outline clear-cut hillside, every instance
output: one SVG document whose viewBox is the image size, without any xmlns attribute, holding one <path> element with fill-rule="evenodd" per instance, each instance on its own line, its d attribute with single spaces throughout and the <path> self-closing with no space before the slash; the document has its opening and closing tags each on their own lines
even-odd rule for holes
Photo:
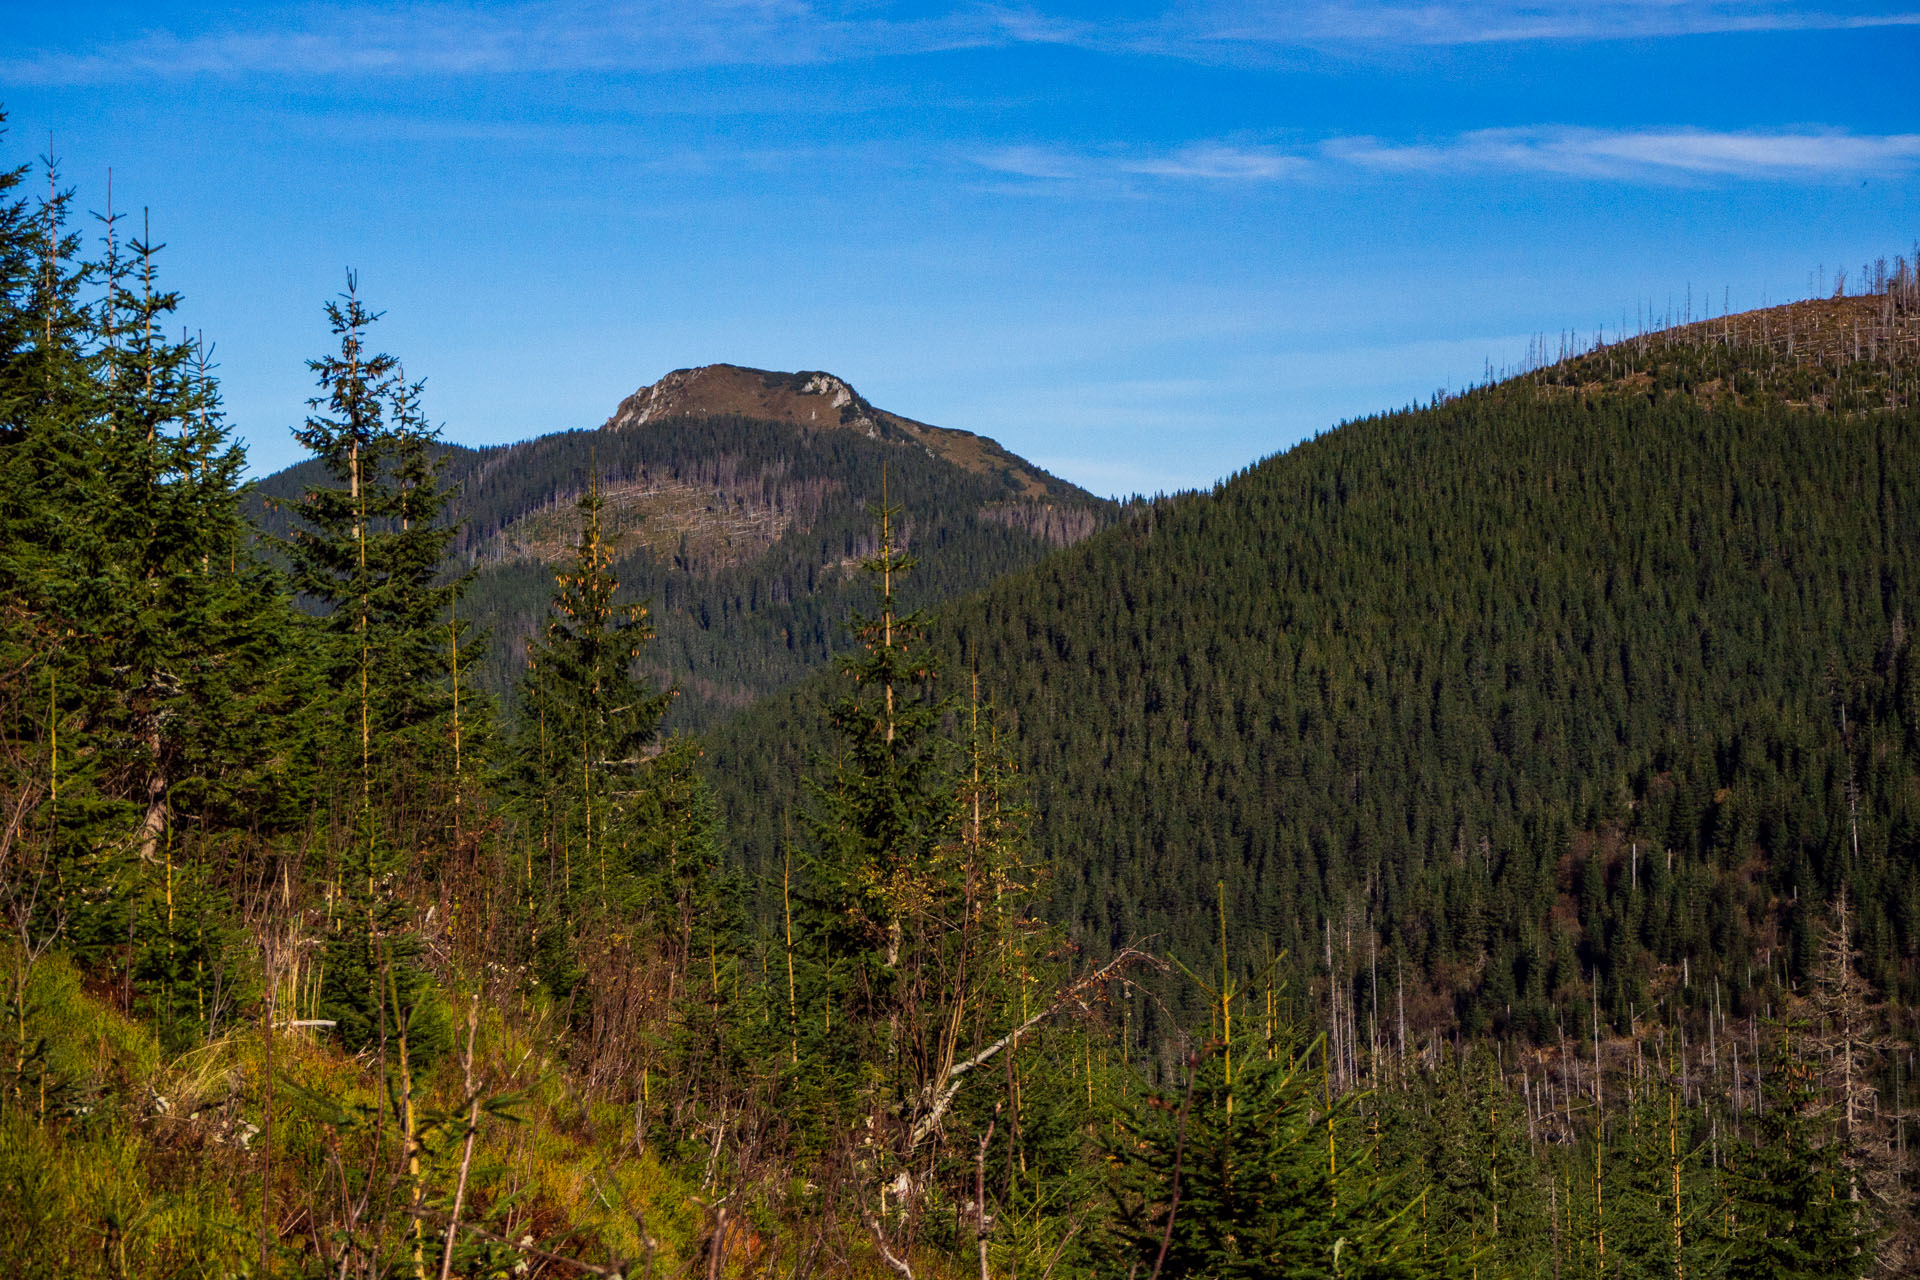
<svg viewBox="0 0 1920 1280">
<path fill-rule="evenodd" d="M 1920 370 L 1920 282 L 1909 265 L 1880 281 L 1876 292 L 1802 300 L 1755 310 L 1684 322 L 1569 355 L 1533 375 L 1537 385 L 1560 391 L 1624 390 L 1659 395 L 1686 395 L 1707 406 L 1757 402 L 1850 413 L 1913 405 L 1916 372 Z"/>
</svg>

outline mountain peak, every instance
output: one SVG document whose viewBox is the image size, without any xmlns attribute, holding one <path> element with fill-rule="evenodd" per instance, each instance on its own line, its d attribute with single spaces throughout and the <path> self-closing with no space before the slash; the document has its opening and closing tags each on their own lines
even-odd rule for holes
<svg viewBox="0 0 1920 1280">
<path fill-rule="evenodd" d="M 722 363 L 675 370 L 624 399 L 606 425 L 614 429 L 633 427 L 668 418 L 728 415 L 817 426 L 850 426 L 867 430 L 870 435 L 880 425 L 881 415 L 843 379 L 825 371 L 775 372 Z"/>
<path fill-rule="evenodd" d="M 675 370 L 624 399 L 604 426 L 608 430 L 628 430 L 671 419 L 728 416 L 791 424 L 806 429 L 848 428 L 903 445 L 917 445 L 965 470 L 1006 476 L 1016 496 L 1032 500 L 1079 499 L 1086 495 L 1011 453 L 991 439 L 965 431 L 934 426 L 876 408 L 843 379 L 825 371 L 776 372 L 721 363 Z"/>
</svg>

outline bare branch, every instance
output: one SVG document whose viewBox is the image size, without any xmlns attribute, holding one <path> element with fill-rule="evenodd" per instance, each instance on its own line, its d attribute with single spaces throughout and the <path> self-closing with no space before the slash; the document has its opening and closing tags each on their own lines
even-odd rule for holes
<svg viewBox="0 0 1920 1280">
<path fill-rule="evenodd" d="M 880 1223 L 871 1211 L 863 1207 L 861 1211 L 862 1220 L 873 1237 L 882 1258 L 888 1266 L 905 1280 L 915 1280 L 913 1271 L 907 1261 L 894 1253 Z"/>
<path fill-rule="evenodd" d="M 926 1086 L 922 1094 L 922 1112 L 912 1126 L 907 1149 L 909 1154 L 920 1146 L 946 1116 L 966 1076 L 1005 1051 L 1016 1048 L 1027 1035 L 1075 1004 L 1085 1009 L 1090 992 L 1138 963 L 1165 968 L 1159 959 L 1131 944 L 1117 952 L 1106 964 L 1083 975 L 1058 992 L 1052 1001 L 1025 1021 L 967 1059 L 955 1064 Z"/>
</svg>

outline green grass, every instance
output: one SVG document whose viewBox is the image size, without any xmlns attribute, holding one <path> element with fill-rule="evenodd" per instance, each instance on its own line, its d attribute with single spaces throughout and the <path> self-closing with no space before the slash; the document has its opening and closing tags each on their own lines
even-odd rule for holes
<svg viewBox="0 0 1920 1280">
<path fill-rule="evenodd" d="M 150 1030 L 84 987 L 75 969 L 56 955 L 36 964 L 26 988 L 24 1023 L 10 1010 L 3 1040 L 8 1071 L 0 1113 L 0 1267 L 7 1275 L 81 1277 L 259 1276 L 264 1147 L 264 1044 L 258 1028 L 235 1033 L 170 1058 Z M 655 1271 L 671 1274 L 697 1252 L 707 1220 L 697 1184 L 633 1142 L 631 1111 L 581 1098 L 537 1042 L 497 1013 L 481 1018 L 475 1045 L 476 1076 L 499 1102 L 482 1117 L 462 1218 L 497 1235 L 596 1263 L 653 1256 Z M 312 1274 L 319 1260 L 314 1224 L 336 1203 L 342 1173 L 357 1186 L 372 1157 L 380 1084 L 372 1056 L 352 1057 L 302 1033 L 280 1034 L 274 1045 L 273 1175 L 275 1238 L 268 1274 Z M 449 1205 L 461 1155 L 464 1093 L 458 1052 L 446 1054 L 416 1087 L 421 1114 L 436 1124 L 424 1138 L 423 1177 L 428 1208 Z M 462 1253 L 461 1275 L 506 1274 L 519 1255 L 474 1241 Z M 392 1252 L 409 1261 L 403 1180 L 390 1201 L 386 1227 Z M 400 1167 L 390 1117 L 377 1166 L 383 1171 Z M 429 1227 L 423 1247 L 437 1263 L 440 1241 Z"/>
</svg>

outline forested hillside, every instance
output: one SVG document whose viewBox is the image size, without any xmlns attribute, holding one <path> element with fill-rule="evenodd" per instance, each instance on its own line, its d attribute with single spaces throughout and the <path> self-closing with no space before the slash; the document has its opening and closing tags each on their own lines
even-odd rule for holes
<svg viewBox="0 0 1920 1280">
<path fill-rule="evenodd" d="M 1049 913 L 1097 949 L 1148 934 L 1183 954 L 1208 945 L 1214 882 L 1224 881 L 1242 965 L 1284 950 L 1296 979 L 1364 1007 L 1404 1003 L 1413 1032 L 1492 1032 L 1540 1044 L 1597 1013 L 1622 1032 L 1658 1004 L 1762 1006 L 1810 971 L 1821 911 L 1843 885 L 1851 891 L 1872 979 L 1904 1001 L 1920 990 L 1919 658 L 1912 640 L 1920 589 L 1920 420 L 1912 406 L 1917 350 L 1911 273 L 1875 293 L 1666 332 L 1594 352 L 1436 405 L 1349 423 L 1201 493 L 1132 507 L 1122 525 L 944 612 L 934 634 L 953 668 L 972 669 L 1007 718 L 1034 802 L 1037 844 L 1055 875 Z M 732 834 L 749 868 L 777 860 L 779 810 L 810 741 L 806 688 L 726 725 L 710 746 Z"/>
<path fill-rule="evenodd" d="M 159 246 L 105 217 L 89 246 L 57 172 L 0 174 L 0 1271 L 55 1277 L 939 1277 L 1792 1280 L 1912 1274 L 1918 1244 L 1907 1118 L 1915 735 L 1913 425 L 1902 352 L 1792 359 L 1693 339 L 1608 351 L 1430 409 L 1351 424 L 1206 494 L 1132 507 L 1121 523 L 939 613 L 910 607 L 963 581 L 937 557 L 1004 518 L 1029 532 L 1010 562 L 1076 530 L 976 438 L 848 429 L 705 414 L 472 455 L 446 448 L 357 277 L 319 306 L 331 332 L 297 438 L 313 457 L 261 541 L 206 347 L 179 339 Z M 663 729 L 678 661 L 774 680 L 782 660 L 662 644 L 619 566 L 680 560 L 653 617 L 672 617 L 684 582 L 757 590 L 846 573 L 836 668 L 701 741 Z M 506 712 L 476 688 L 478 593 L 494 563 L 518 563 L 543 592 Z M 887 492 L 858 523 L 829 504 L 885 462 Z M 1911 308 L 1915 280 L 1901 263 L 1872 304 Z M 727 858 L 730 838 L 761 852 L 745 876 Z M 916 508 L 915 484 L 960 501 Z"/>
<path fill-rule="evenodd" d="M 510 700 L 551 589 L 553 566 L 569 553 L 574 504 L 593 478 L 601 484 L 608 542 L 626 598 L 647 602 L 657 639 L 642 659 L 655 681 L 681 688 L 668 723 L 696 729 L 824 665 L 844 643 L 843 623 L 854 597 L 853 568 L 873 547 L 868 507 L 880 498 L 883 475 L 905 507 L 904 537 L 921 557 L 921 571 L 902 589 L 913 604 L 933 604 L 976 589 L 1108 523 L 1114 506 L 1035 469 L 979 436 L 924 426 L 872 408 L 830 375 L 772 374 L 718 366 L 676 373 L 628 399 L 651 402 L 660 414 L 617 413 L 603 429 L 559 433 L 508 446 L 475 450 L 441 445 L 442 473 L 451 490 L 452 554 L 476 573 L 463 607 L 490 643 L 472 668 L 476 688 Z M 283 536 L 293 524 L 286 508 L 319 474 L 311 461 L 264 479 L 251 510 L 263 530 Z M 814 401 L 831 421 L 812 424 L 794 410 Z M 825 393 L 794 394 L 810 377 L 832 385 Z"/>
</svg>

